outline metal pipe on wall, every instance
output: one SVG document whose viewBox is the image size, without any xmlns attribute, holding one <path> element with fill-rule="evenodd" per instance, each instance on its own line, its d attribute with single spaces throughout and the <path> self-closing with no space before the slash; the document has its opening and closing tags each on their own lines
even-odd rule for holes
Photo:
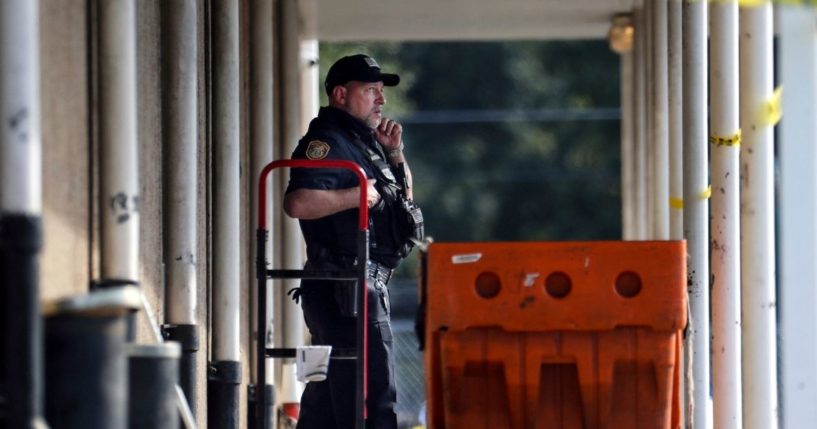
<svg viewBox="0 0 817 429">
<path fill-rule="evenodd" d="M 622 237 L 625 241 L 634 239 L 635 222 L 634 203 L 634 190 L 635 184 L 634 163 L 635 150 L 634 135 L 634 120 L 633 116 L 634 110 L 634 54 L 631 50 L 619 54 L 620 66 L 621 141 L 621 162 L 622 224 Z"/>
<path fill-rule="evenodd" d="M 164 248 L 163 256 L 166 274 L 165 285 L 165 323 L 163 333 L 166 340 L 180 342 L 182 349 L 179 365 L 180 384 L 191 406 L 191 411 L 196 414 L 195 400 L 198 391 L 196 355 L 200 341 L 196 317 L 198 284 L 196 272 L 198 263 L 197 252 L 197 211 L 198 207 L 197 188 L 197 148 L 198 134 L 197 89 L 198 75 L 197 0 L 177 0 L 162 3 L 162 43 L 163 57 L 170 60 L 162 62 L 163 71 L 162 111 L 164 176 L 163 202 L 164 212 Z"/>
<path fill-rule="evenodd" d="M 139 278 L 139 192 L 137 128 L 136 29 L 135 3 L 131 0 L 98 0 L 99 100 L 99 145 L 101 154 L 100 171 L 100 191 L 101 243 L 100 252 L 102 285 L 107 286 L 138 284 Z"/>
<path fill-rule="evenodd" d="M 817 397 L 817 339 L 814 334 L 817 330 L 817 263 L 817 208 L 817 147 L 813 144 L 817 139 L 817 37 L 817 12 L 809 6 L 781 6 L 779 73 L 787 91 L 782 103 L 785 117 L 780 126 L 781 218 L 781 288 L 782 400 L 782 426 L 791 429 L 809 427 L 817 421 L 817 411 L 813 398 Z"/>
<path fill-rule="evenodd" d="M 668 56 L 667 52 L 668 44 L 668 0 L 653 0 L 652 13 L 652 60 L 650 65 L 652 70 L 652 94 L 650 111 L 652 116 L 652 138 L 651 145 L 653 152 L 653 207 L 654 212 L 652 238 L 658 240 L 669 240 L 669 162 L 668 97 Z"/>
<path fill-rule="evenodd" d="M 646 147 L 647 143 L 646 112 L 646 55 L 645 51 L 646 31 L 644 12 L 643 8 L 634 8 L 635 31 L 634 48 L 634 72 L 635 76 L 634 89 L 634 131 L 635 137 L 634 146 L 634 199 L 635 221 L 633 240 L 643 240 L 647 238 L 647 204 Z"/>
<path fill-rule="evenodd" d="M 740 229 L 739 158 L 741 137 L 738 113 L 739 108 L 738 39 L 738 6 L 736 2 L 713 2 L 710 7 L 710 147 L 712 188 L 711 207 L 711 261 L 712 283 L 711 288 L 712 312 L 712 370 L 714 423 L 715 427 L 742 427 L 741 355 L 740 272 Z"/>
<path fill-rule="evenodd" d="M 240 148 L 239 59 L 239 9 L 237 0 L 212 0 L 211 5 L 212 53 L 212 128 L 214 197 L 212 206 L 213 218 L 213 238 L 212 251 L 213 259 L 212 306 L 212 350 L 208 383 L 208 426 L 222 428 L 239 427 L 239 387 L 241 380 L 240 353 L 240 245 Z"/>
<path fill-rule="evenodd" d="M 41 116 L 40 102 L 39 27 L 39 2 L 32 0 L 7 0 L 0 3 L 0 125 L 0 310 L 0 388 L 0 399 L 3 409 L 0 416 L 0 427 L 43 427 L 44 399 L 43 326 L 40 314 L 39 277 L 39 255 L 42 247 Z"/>
<path fill-rule="evenodd" d="M 775 429 L 778 423 L 777 406 L 777 367 L 775 263 L 774 144 L 774 123 L 773 82 L 773 28 L 771 3 L 764 3 L 753 7 L 741 7 L 739 12 L 740 36 L 740 118 L 742 141 L 740 156 L 741 234 L 742 323 L 743 395 L 743 422 L 746 429 Z"/>
<path fill-rule="evenodd" d="M 250 136 L 252 173 L 250 184 L 252 226 L 258 226 L 258 203 L 257 179 L 265 165 L 273 160 L 274 147 L 273 48 L 273 0 L 255 0 L 250 4 L 251 10 L 250 109 Z M 248 427 L 253 428 L 261 427 L 272 428 L 274 424 L 275 383 L 272 360 L 264 357 L 265 365 L 257 368 L 258 358 L 257 335 L 251 335 L 250 367 L 251 391 L 248 410 L 249 422 Z M 250 327 L 265 327 L 266 348 L 274 346 L 272 340 L 274 331 L 273 316 L 274 293 L 271 281 L 266 280 L 266 304 L 267 314 L 263 315 L 264 323 L 258 324 L 258 282 L 251 282 L 252 286 L 250 310 L 251 314 Z M 271 194 L 266 201 L 267 225 L 272 225 L 272 208 L 270 202 L 276 199 L 271 177 L 267 177 L 267 188 Z M 265 255 L 271 255 L 274 237 L 267 237 Z M 260 414 L 254 403 L 263 397 L 263 402 Z M 257 419 L 262 419 L 264 424 L 259 427 Z M 256 245 L 256 236 L 249 241 Z M 271 268 L 267 260 L 266 270 Z M 264 389 L 264 394 L 260 396 L 260 389 Z M 256 331 L 251 328 L 251 333 Z"/>
<path fill-rule="evenodd" d="M 645 161 L 645 202 L 645 216 L 646 222 L 644 239 L 655 239 L 656 221 L 656 188 L 655 177 L 656 173 L 655 116 L 653 109 L 655 90 L 654 49 L 654 36 L 655 18 L 654 9 L 656 0 L 644 0 L 643 7 L 644 30 L 645 86 Z"/>
<path fill-rule="evenodd" d="M 709 193 L 707 131 L 708 114 L 707 101 L 707 1 L 687 0 L 683 2 L 682 17 L 683 38 L 682 45 L 682 59 L 685 66 L 683 76 L 683 125 L 685 132 L 683 139 L 684 235 L 687 241 L 690 312 L 688 335 L 691 352 L 692 381 L 687 386 L 687 391 L 691 393 L 687 400 L 688 416 L 687 427 L 705 427 L 710 418 L 708 409 L 710 380 L 709 361 L 710 348 L 709 333 L 709 220 L 708 197 Z"/>
<path fill-rule="evenodd" d="M 633 14 L 629 14 L 620 14 L 613 17 L 608 37 L 610 48 L 619 55 L 620 83 L 620 102 L 621 110 L 620 133 L 621 144 L 620 151 L 621 195 L 621 235 L 623 240 L 633 240 L 635 227 L 634 193 L 635 179 L 634 168 L 635 146 L 635 126 L 634 107 L 635 97 L 634 88 L 635 84 L 634 65 L 634 29 Z"/>
<path fill-rule="evenodd" d="M 683 72 L 682 51 L 682 24 L 681 20 L 682 10 L 681 2 L 670 0 L 668 7 L 668 47 L 667 51 L 668 69 L 668 117 L 669 161 L 669 202 L 670 206 L 669 219 L 669 238 L 673 240 L 683 239 L 683 152 L 682 76 Z"/>
<path fill-rule="evenodd" d="M 683 124 L 683 95 L 682 90 L 683 82 L 682 39 L 682 2 L 670 0 L 668 7 L 668 47 L 667 51 L 668 69 L 668 111 L 669 169 L 669 240 L 680 240 L 684 239 L 683 224 Z M 685 393 L 681 396 L 682 410 L 681 417 L 682 427 L 686 427 L 686 406 L 687 400 L 686 393 L 687 381 L 686 377 L 681 377 L 681 391 Z M 686 357 L 683 353 L 681 357 L 683 374 L 688 374 Z M 685 340 L 684 348 L 689 347 Z"/>
<path fill-rule="evenodd" d="M 320 84 L 319 71 L 319 46 L 318 41 L 314 39 L 301 41 L 301 62 L 302 67 L 301 76 L 302 97 L 301 128 L 304 133 L 308 127 L 310 121 L 317 116 L 319 109 L 319 101 L 320 91 L 324 86 Z"/>
<path fill-rule="evenodd" d="M 299 2 L 295 0 L 281 0 L 279 4 L 280 53 L 279 62 L 281 79 L 280 130 L 281 140 L 279 156 L 288 159 L 304 131 L 302 127 L 301 62 L 300 44 L 301 36 Z M 294 348 L 304 344 L 304 323 L 300 307 L 286 295 L 287 291 L 298 286 L 298 280 L 280 280 L 281 284 L 277 297 L 281 300 L 283 347 Z M 305 262 L 305 246 L 297 220 L 282 216 L 281 220 L 280 249 L 283 269 L 302 269 Z M 280 403 L 299 403 L 302 384 L 295 380 L 295 361 L 285 360 L 282 365 L 282 389 L 287 390 L 281 394 Z M 279 174 L 279 195 L 283 195 L 287 185 L 289 172 L 283 168 Z"/>
</svg>

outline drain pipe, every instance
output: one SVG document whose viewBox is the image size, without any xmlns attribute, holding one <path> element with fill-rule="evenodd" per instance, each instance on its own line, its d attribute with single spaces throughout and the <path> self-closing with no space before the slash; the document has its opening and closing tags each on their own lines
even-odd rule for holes
<svg viewBox="0 0 817 429">
<path fill-rule="evenodd" d="M 239 424 L 239 387 L 241 380 L 241 370 L 239 358 L 240 309 L 239 240 L 240 193 L 239 88 L 239 9 L 237 0 L 213 0 L 211 4 L 212 52 L 212 105 L 214 198 L 212 207 L 213 219 L 213 234 L 212 253 L 214 262 L 212 292 L 212 352 L 208 378 L 208 427 L 227 428 L 237 428 Z"/>
<path fill-rule="evenodd" d="M 633 42 L 635 29 L 632 14 L 620 14 L 613 17 L 608 36 L 608 40 L 611 49 L 619 55 L 620 79 L 620 104 L 621 108 L 620 137 L 621 146 L 620 150 L 621 166 L 621 227 L 623 240 L 633 240 L 634 206 L 633 191 L 635 182 L 633 161 L 635 153 L 634 136 L 634 71 L 634 63 Z"/>
<path fill-rule="evenodd" d="M 634 158 L 633 162 L 634 174 L 634 215 L 635 221 L 631 240 L 647 240 L 647 165 L 646 148 L 648 140 L 647 136 L 646 113 L 646 21 L 643 7 L 634 8 L 635 35 L 633 48 L 634 62 L 633 72 L 635 76 L 633 113 L 634 117 Z"/>
<path fill-rule="evenodd" d="M 139 284 L 139 202 L 136 77 L 136 29 L 135 6 L 133 1 L 110 0 L 99 0 L 97 5 L 99 25 L 98 41 L 99 81 L 99 145 L 101 154 L 100 171 L 100 204 L 101 245 L 100 249 L 101 269 L 101 280 L 95 282 L 94 288 L 118 287 Z M 133 340 L 135 336 L 134 320 L 131 316 L 128 325 L 128 339 Z"/>
<path fill-rule="evenodd" d="M 681 25 L 682 3 L 677 1 L 670 1 L 668 5 L 667 33 L 668 41 L 667 57 L 668 65 L 668 102 L 669 176 L 669 202 L 670 206 L 669 219 L 669 240 L 683 240 L 683 139 L 682 109 L 683 103 L 682 96 L 682 30 Z"/>
<path fill-rule="evenodd" d="M 742 414 L 741 324 L 740 261 L 741 242 L 740 191 L 739 176 L 749 171 L 741 171 L 739 161 L 741 138 L 739 119 L 739 73 L 738 52 L 739 36 L 738 3 L 729 4 L 713 3 L 710 7 L 710 70 L 709 74 L 710 124 L 710 173 L 712 189 L 710 230 L 711 308 L 711 345 L 714 427 L 743 427 Z M 751 264 L 761 264 L 760 260 L 753 260 Z"/>
<path fill-rule="evenodd" d="M 278 2 L 279 8 L 277 18 L 279 32 L 279 60 L 281 81 L 280 102 L 280 134 L 282 143 L 279 147 L 279 158 L 289 158 L 302 134 L 301 111 L 303 100 L 301 94 L 301 78 L 300 31 L 301 17 L 299 11 L 299 0 L 283 0 Z M 295 348 L 304 344 L 304 325 L 301 310 L 297 304 L 286 295 L 286 291 L 299 286 L 299 280 L 283 279 L 280 287 L 276 287 L 281 304 L 282 343 L 284 348 Z M 289 269 L 302 269 L 305 262 L 305 247 L 297 220 L 281 215 L 280 220 L 281 234 L 279 242 L 282 268 Z M 295 379 L 296 371 L 294 359 L 284 359 L 281 365 L 281 386 L 287 386 L 279 398 L 278 405 L 296 415 L 300 405 L 300 394 L 304 386 Z M 279 195 L 283 195 L 288 179 L 288 169 L 279 169 L 278 186 Z M 283 210 L 277 207 L 278 213 Z M 275 202 L 280 204 L 280 198 Z"/>
<path fill-rule="evenodd" d="M 652 72 L 652 89 L 650 110 L 652 131 L 650 144 L 653 152 L 652 176 L 653 206 L 653 228 L 651 238 L 658 240 L 669 240 L 669 204 L 670 199 L 669 170 L 668 63 L 667 51 L 668 47 L 668 6 L 669 0 L 657 0 L 652 3 L 651 11 L 652 16 L 647 18 L 652 22 L 650 38 L 651 42 L 651 62 L 649 66 Z"/>
<path fill-rule="evenodd" d="M 39 37 L 38 2 L 31 0 L 8 0 L 0 2 L 0 303 L 3 307 L 0 317 L 0 405 L 0 427 L 43 427 L 43 338 L 39 302 L 39 255 L 42 245 L 41 146 L 39 78 Z"/>
<path fill-rule="evenodd" d="M 708 408 L 710 393 L 710 341 L 709 318 L 710 311 L 709 290 L 709 203 L 708 146 L 707 120 L 708 116 L 707 91 L 708 81 L 707 40 L 708 4 L 704 2 L 684 2 L 682 6 L 682 58 L 684 69 L 682 75 L 683 111 L 683 154 L 684 236 L 687 241 L 688 287 L 690 311 L 687 344 L 691 350 L 686 361 L 691 368 L 692 377 L 687 379 L 687 427 L 705 427 L 712 414 Z"/>
<path fill-rule="evenodd" d="M 165 311 L 165 324 L 162 328 L 164 340 L 180 342 L 182 350 L 179 365 L 179 380 L 195 417 L 198 387 L 197 353 L 199 349 L 199 330 L 196 322 L 197 306 L 197 208 L 198 204 L 197 193 L 197 81 L 197 6 L 195 0 L 162 2 L 162 41 L 163 57 L 173 60 L 163 62 L 163 103 L 164 185 L 165 228 L 164 263 L 166 268 Z"/>
<path fill-rule="evenodd" d="M 250 97 L 251 157 L 252 167 L 250 196 L 252 203 L 251 213 L 252 219 L 251 225 L 258 225 L 258 200 L 257 179 L 266 165 L 273 160 L 273 91 L 273 0 L 254 0 L 251 4 L 252 55 L 250 61 L 251 84 Z M 266 348 L 274 346 L 270 341 L 273 337 L 273 296 L 272 281 L 265 280 L 266 292 L 265 296 L 267 313 L 262 324 L 258 324 L 258 282 L 251 282 L 252 291 L 250 295 L 251 328 L 250 377 L 253 384 L 248 385 L 248 428 L 273 428 L 274 420 L 275 388 L 272 360 L 261 356 L 265 363 L 263 374 L 259 374 L 257 362 L 259 358 L 256 332 L 252 327 L 265 327 Z M 272 224 L 270 201 L 277 199 L 269 194 L 265 203 L 266 225 Z M 266 255 L 272 254 L 272 242 L 274 238 L 265 240 Z M 271 177 L 267 177 L 266 189 L 273 190 Z M 258 408 L 255 403 L 260 397 L 265 402 Z M 264 395 L 257 394 L 259 388 L 264 389 Z M 252 237 L 250 243 L 256 243 L 256 238 Z M 259 425 L 259 420 L 264 423 Z"/>
<path fill-rule="evenodd" d="M 770 2 L 752 7 L 741 7 L 739 11 L 740 45 L 740 118 L 743 142 L 739 158 L 743 178 L 740 182 L 741 249 L 740 274 L 741 280 L 742 338 L 743 422 L 746 429 L 776 429 L 778 425 L 777 316 L 775 214 L 775 184 L 774 127 L 776 120 L 774 113 L 775 99 L 773 91 L 774 63 L 773 9 Z"/>
</svg>

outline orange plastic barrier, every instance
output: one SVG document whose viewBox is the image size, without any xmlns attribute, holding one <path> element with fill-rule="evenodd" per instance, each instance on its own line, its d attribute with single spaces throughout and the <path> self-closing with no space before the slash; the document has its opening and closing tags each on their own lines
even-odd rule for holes
<svg viewBox="0 0 817 429">
<path fill-rule="evenodd" d="M 680 428 L 680 370 L 681 334 L 686 322 L 686 266 L 684 241 L 654 242 L 434 243 L 427 253 L 423 277 L 427 306 L 425 334 L 429 427 L 435 429 L 634 428 Z"/>
</svg>

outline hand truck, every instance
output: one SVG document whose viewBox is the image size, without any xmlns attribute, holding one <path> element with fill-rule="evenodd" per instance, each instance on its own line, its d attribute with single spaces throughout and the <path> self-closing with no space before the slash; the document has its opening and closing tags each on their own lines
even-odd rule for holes
<svg viewBox="0 0 817 429">
<path fill-rule="evenodd" d="M 258 284 L 256 300 L 258 305 L 257 320 L 257 374 L 256 386 L 262 386 L 266 377 L 265 357 L 278 358 L 295 358 L 296 348 L 266 348 L 266 279 L 320 279 L 357 280 L 360 289 L 356 297 L 357 307 L 357 340 L 355 356 L 343 356 L 333 350 L 332 354 L 333 358 L 355 358 L 357 379 L 355 403 L 355 429 L 365 429 L 366 412 L 368 335 L 367 322 L 368 313 L 367 302 L 367 262 L 369 258 L 369 243 L 367 189 L 367 181 L 366 174 L 360 166 L 352 161 L 330 160 L 277 160 L 264 167 L 259 178 L 256 276 Z M 357 176 L 361 190 L 360 195 L 357 249 L 358 265 L 350 269 L 322 270 L 267 269 L 266 246 L 269 231 L 266 224 L 266 178 L 271 171 L 280 167 L 301 168 L 340 168 L 350 170 Z M 265 388 L 256 388 L 255 416 L 258 429 L 264 429 Z"/>
</svg>

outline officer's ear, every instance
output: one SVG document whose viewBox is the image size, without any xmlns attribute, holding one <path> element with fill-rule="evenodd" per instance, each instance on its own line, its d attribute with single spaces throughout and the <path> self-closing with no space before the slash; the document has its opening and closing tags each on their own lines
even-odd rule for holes
<svg viewBox="0 0 817 429">
<path fill-rule="evenodd" d="M 331 97 L 332 101 L 338 104 L 344 105 L 347 93 L 347 88 L 343 85 L 336 85 L 331 92 Z"/>
</svg>

